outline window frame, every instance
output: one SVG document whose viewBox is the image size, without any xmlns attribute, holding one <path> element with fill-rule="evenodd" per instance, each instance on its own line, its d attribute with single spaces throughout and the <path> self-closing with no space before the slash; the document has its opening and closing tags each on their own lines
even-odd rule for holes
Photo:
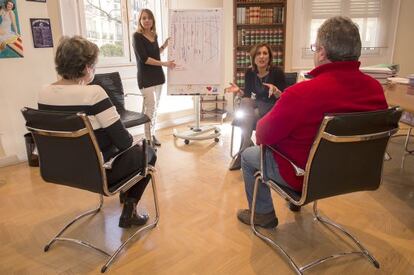
<svg viewBox="0 0 414 275">
<path fill-rule="evenodd" d="M 304 1 L 311 1 L 309 0 L 294 0 L 293 7 L 293 13 L 295 18 L 293 21 L 292 56 L 292 69 L 297 70 L 307 69 L 313 67 L 313 53 L 310 49 L 310 45 L 314 41 L 307 41 L 310 40 L 309 30 L 311 26 L 312 18 L 311 11 L 306 10 L 306 5 Z M 389 36 L 387 39 L 387 47 L 380 46 L 376 47 L 364 47 L 362 48 L 360 61 L 368 65 L 379 63 L 391 63 L 393 54 L 396 36 L 399 10 L 400 4 L 400 0 L 392 0 L 394 3 L 390 21 Z M 342 0 L 341 11 L 345 10 L 349 11 L 348 0 Z M 380 16 L 385 16 L 381 13 L 388 12 L 381 9 Z M 381 33 L 381 25 L 378 32 Z"/>
<path fill-rule="evenodd" d="M 97 67 L 106 67 L 114 65 L 114 66 L 125 65 L 131 65 L 135 63 L 132 59 L 131 52 L 132 48 L 130 44 L 130 36 L 131 35 L 129 28 L 129 20 L 130 12 L 128 12 L 128 0 L 120 0 L 121 19 L 122 23 L 123 39 L 123 44 L 122 42 L 124 53 L 124 57 L 100 57 L 98 62 Z M 81 35 L 87 38 L 86 22 L 85 13 L 85 4 L 86 0 L 78 0 L 79 18 L 80 27 Z"/>
</svg>

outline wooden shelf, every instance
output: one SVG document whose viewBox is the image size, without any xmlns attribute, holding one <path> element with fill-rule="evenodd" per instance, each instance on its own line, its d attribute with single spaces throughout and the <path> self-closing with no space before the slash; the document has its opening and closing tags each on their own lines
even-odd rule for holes
<svg viewBox="0 0 414 275">
<path fill-rule="evenodd" d="M 269 6 L 274 7 L 279 6 L 283 6 L 286 4 L 282 1 L 277 2 L 273 1 L 259 2 L 258 1 L 252 2 L 244 2 L 236 1 L 236 3 L 237 7 L 241 7 L 258 6 Z"/>
<path fill-rule="evenodd" d="M 208 95 L 204 96 L 201 96 L 200 103 L 200 111 L 201 119 L 203 119 L 207 117 L 214 117 L 220 119 L 222 123 L 223 121 L 227 115 L 227 110 L 225 110 L 225 105 L 226 107 L 227 101 L 224 95 Z"/>
<path fill-rule="evenodd" d="M 236 48 L 238 50 L 246 50 L 246 51 L 250 50 L 252 46 L 255 46 L 253 45 L 237 45 Z M 272 49 L 284 49 L 284 45 L 282 44 L 268 44 L 270 45 Z"/>
<path fill-rule="evenodd" d="M 269 28 L 279 27 L 283 27 L 285 25 L 282 23 L 273 23 L 269 24 L 237 24 L 237 28 L 240 29 L 246 29 Z"/>
<path fill-rule="evenodd" d="M 233 82 L 240 86 L 244 86 L 244 74 L 251 64 L 245 64 L 250 60 L 249 52 L 252 47 L 262 41 L 268 42 L 275 53 L 273 64 L 283 68 L 285 64 L 286 30 L 287 0 L 273 0 L 258 1 L 248 0 L 244 1 L 238 0 L 233 0 L 233 21 L 234 61 Z M 267 22 L 265 23 L 247 23 L 245 22 Z M 267 23 L 272 21 L 277 23 Z"/>
<path fill-rule="evenodd" d="M 228 102 L 224 99 L 218 100 L 210 99 L 212 100 L 208 99 L 210 100 L 200 100 L 201 105 L 203 103 L 226 103 Z"/>
</svg>

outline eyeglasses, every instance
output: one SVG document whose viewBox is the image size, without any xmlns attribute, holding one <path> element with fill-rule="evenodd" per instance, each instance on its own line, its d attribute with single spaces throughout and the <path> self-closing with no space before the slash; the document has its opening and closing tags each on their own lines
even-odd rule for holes
<svg viewBox="0 0 414 275">
<path fill-rule="evenodd" d="M 320 48 L 320 46 L 318 46 L 315 44 L 311 44 L 310 46 L 310 50 L 313 52 L 317 52 Z"/>
</svg>

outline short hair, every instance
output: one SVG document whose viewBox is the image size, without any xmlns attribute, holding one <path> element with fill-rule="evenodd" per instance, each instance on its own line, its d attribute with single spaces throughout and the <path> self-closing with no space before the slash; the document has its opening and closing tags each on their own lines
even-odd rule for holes
<svg viewBox="0 0 414 275">
<path fill-rule="evenodd" d="M 151 10 L 147 9 L 141 9 L 138 16 L 137 28 L 137 32 L 139 33 L 143 33 L 144 29 L 144 28 L 141 24 L 141 19 L 143 15 L 143 13 L 146 13 L 152 19 L 153 23 L 152 28 L 151 26 L 151 30 L 155 35 L 156 33 L 156 25 L 155 18 Z"/>
<path fill-rule="evenodd" d="M 271 66 L 273 61 L 273 55 L 272 50 L 269 44 L 265 43 L 260 43 L 256 45 L 252 47 L 252 48 L 250 51 L 250 60 L 254 71 L 256 71 L 258 70 L 257 66 L 254 61 L 256 56 L 257 56 L 259 49 L 263 47 L 266 47 L 269 53 L 269 60 L 268 65 Z"/>
<path fill-rule="evenodd" d="M 4 3 L 4 7 L 6 10 L 7 6 L 7 5 L 9 2 L 13 4 L 13 6 L 12 10 L 15 10 L 16 6 L 15 2 L 11 0 L 6 0 Z"/>
<path fill-rule="evenodd" d="M 62 37 L 57 48 L 55 57 L 55 61 L 56 69 L 57 73 L 65 79 L 76 79 L 84 76 L 84 70 L 87 65 L 91 66 L 96 63 L 99 51 L 97 45 L 80 36 L 74 36 L 72 37 Z"/>
<path fill-rule="evenodd" d="M 324 47 L 328 59 L 333 62 L 338 61 L 357 61 L 361 54 L 361 41 L 358 27 L 349 17 L 337 16 L 325 20 L 318 30 L 317 35 L 317 41 L 319 45 Z"/>
</svg>

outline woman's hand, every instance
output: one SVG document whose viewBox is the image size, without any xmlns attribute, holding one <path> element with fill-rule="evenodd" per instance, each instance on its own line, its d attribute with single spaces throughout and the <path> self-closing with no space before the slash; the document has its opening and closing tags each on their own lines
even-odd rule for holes
<svg viewBox="0 0 414 275">
<path fill-rule="evenodd" d="M 228 87 L 223 90 L 227 93 L 239 93 L 241 91 L 238 85 L 234 84 L 235 83 L 230 83 L 231 86 Z"/>
<path fill-rule="evenodd" d="M 280 97 L 281 93 L 281 92 L 275 85 L 268 83 L 263 83 L 263 85 L 267 86 L 269 89 L 269 93 L 268 97 L 270 98 L 273 94 L 276 98 Z"/>
<path fill-rule="evenodd" d="M 163 65 L 161 66 L 165 66 L 171 69 L 174 69 L 176 66 L 175 60 L 170 60 L 168 61 L 160 63 Z"/>
</svg>

